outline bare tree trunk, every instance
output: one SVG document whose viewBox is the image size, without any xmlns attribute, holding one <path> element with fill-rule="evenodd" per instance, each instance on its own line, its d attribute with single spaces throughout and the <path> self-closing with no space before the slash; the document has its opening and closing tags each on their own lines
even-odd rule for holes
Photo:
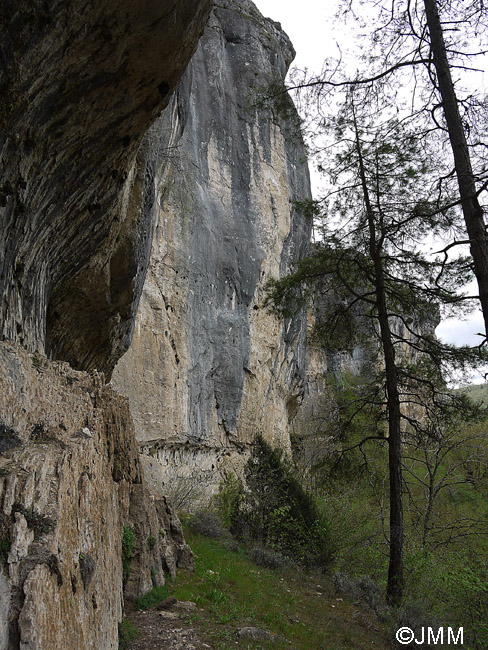
<svg viewBox="0 0 488 650">
<path fill-rule="evenodd" d="M 424 512 L 423 525 L 422 544 L 422 548 L 426 547 L 428 536 L 429 538 L 431 527 L 431 521 L 434 503 L 434 492 L 435 488 L 434 481 L 434 477 L 430 471 L 429 467 L 429 480 L 427 502 Z"/>
<path fill-rule="evenodd" d="M 473 260 L 475 273 L 478 283 L 480 300 L 485 324 L 485 333 L 488 333 L 488 237 L 484 221 L 483 210 L 478 200 L 475 180 L 462 119 L 459 110 L 457 98 L 447 57 L 446 48 L 436 0 L 424 0 L 434 65 L 445 118 L 454 159 L 462 208 L 467 231 L 470 241 L 470 250 Z"/>
<path fill-rule="evenodd" d="M 395 352 L 390 328 L 386 303 L 383 271 L 380 253 L 377 249 L 374 260 L 375 266 L 375 284 L 380 332 L 385 364 L 388 420 L 389 481 L 390 514 L 390 548 L 387 589 L 387 601 L 393 605 L 398 605 L 402 602 L 404 586 L 403 563 L 404 527 L 403 518 L 402 467 L 401 432 L 401 415 L 397 371 L 395 360 Z"/>
<path fill-rule="evenodd" d="M 403 564 L 403 550 L 404 534 L 403 511 L 402 474 L 401 423 L 401 415 L 395 355 L 386 307 L 382 274 L 376 284 L 378 303 L 378 315 L 385 362 L 388 418 L 389 484 L 390 508 L 390 550 L 387 589 L 387 599 L 390 604 L 399 605 L 402 601 L 404 585 Z"/>
<path fill-rule="evenodd" d="M 370 199 L 359 136 L 353 107 L 357 149 L 361 182 L 369 230 L 369 240 L 370 256 L 374 264 L 374 285 L 381 341 L 385 364 L 388 426 L 389 474 L 389 496 L 390 510 L 389 514 L 390 528 L 389 559 L 387 590 L 387 601 L 393 605 L 398 605 L 402 602 L 404 587 L 403 552 L 404 538 L 402 476 L 401 415 L 397 368 L 395 360 L 395 351 L 389 322 L 382 255 L 382 232 L 377 236 L 374 212 Z"/>
</svg>

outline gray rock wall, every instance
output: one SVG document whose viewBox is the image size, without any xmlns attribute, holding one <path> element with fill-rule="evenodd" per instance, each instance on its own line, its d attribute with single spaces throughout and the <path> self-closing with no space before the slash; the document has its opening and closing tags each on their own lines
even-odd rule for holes
<svg viewBox="0 0 488 650">
<path fill-rule="evenodd" d="M 292 262 L 307 251 L 311 223 L 293 206 L 295 201 L 310 198 L 309 176 L 296 111 L 286 95 L 280 97 L 280 107 L 269 108 L 258 104 L 271 82 L 282 88 L 285 74 L 295 52 L 279 25 L 262 17 L 251 1 L 226 0 L 216 6 L 196 53 L 167 112 L 151 131 L 152 144 L 160 149 L 154 182 L 158 206 L 157 222 L 149 269 L 139 309 L 132 346 L 113 372 L 115 386 L 129 397 L 148 475 L 157 491 L 170 488 L 177 474 L 206 474 L 215 487 L 221 476 L 219 469 L 241 465 L 241 454 L 258 432 L 285 448 L 289 448 L 289 423 L 296 409 L 304 381 L 304 315 L 283 324 L 262 307 L 266 280 L 288 270 Z"/>
<path fill-rule="evenodd" d="M 193 53 L 211 8 L 211 0 L 14 0 L 2 0 L 0 20 L 0 336 L 18 342 L 32 350 L 47 351 L 52 358 L 65 360 L 78 369 L 98 369 L 108 373 L 128 346 L 148 261 L 154 217 L 153 194 L 143 181 L 154 165 L 151 157 L 137 151 L 145 132 L 167 103 Z"/>
<path fill-rule="evenodd" d="M 0 649 L 71 650 L 75 648 L 116 649 L 124 598 L 140 595 L 181 565 L 192 565 L 191 552 L 185 544 L 180 523 L 164 498 L 150 497 L 143 479 L 128 402 L 105 384 L 103 373 L 109 373 L 129 344 L 150 253 L 156 211 L 154 186 L 145 182 L 155 174 L 156 154 L 150 146 L 140 147 L 148 129 L 168 103 L 196 47 L 211 8 L 212 0 L 3 0 L 0 13 Z M 126 526 L 135 534 L 130 576 L 123 579 L 122 536 Z M 71 363 L 49 362 L 45 355 Z"/>
<path fill-rule="evenodd" d="M 174 574 L 177 566 L 191 566 L 192 556 L 184 542 L 180 523 L 164 499 L 150 499 L 144 483 L 127 400 L 106 385 L 101 375 L 74 371 L 65 363 L 51 363 L 44 357 L 29 354 L 19 346 L 0 342 L 0 587 L 0 650 L 69 650 L 87 648 L 114 650 L 118 647 L 117 625 L 122 619 L 123 597 L 139 596 L 151 589 L 154 580 L 163 585 L 165 571 Z M 130 574 L 124 588 L 122 543 L 124 527 L 130 528 L 134 534 L 133 556 L 130 561 Z"/>
</svg>

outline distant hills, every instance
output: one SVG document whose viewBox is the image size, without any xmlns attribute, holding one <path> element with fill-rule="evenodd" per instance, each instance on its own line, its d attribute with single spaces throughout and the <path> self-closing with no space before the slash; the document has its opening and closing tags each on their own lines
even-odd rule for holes
<svg viewBox="0 0 488 650">
<path fill-rule="evenodd" d="M 463 387 L 456 390 L 458 392 L 468 395 L 472 400 L 476 402 L 480 402 L 484 407 L 488 407 L 488 383 L 484 383 L 480 384 L 475 384 Z"/>
</svg>

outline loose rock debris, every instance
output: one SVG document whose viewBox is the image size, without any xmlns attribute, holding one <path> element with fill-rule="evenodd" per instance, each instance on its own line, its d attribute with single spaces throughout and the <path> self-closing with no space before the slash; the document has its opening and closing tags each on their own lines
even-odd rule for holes
<svg viewBox="0 0 488 650">
<path fill-rule="evenodd" d="M 212 650 L 212 646 L 199 637 L 198 633 L 187 618 L 190 614 L 198 611 L 197 605 L 192 602 L 175 601 L 170 603 L 168 599 L 156 609 L 145 611 L 132 610 L 127 613 L 130 620 L 139 631 L 139 636 L 130 643 L 129 650 L 178 650 Z"/>
</svg>

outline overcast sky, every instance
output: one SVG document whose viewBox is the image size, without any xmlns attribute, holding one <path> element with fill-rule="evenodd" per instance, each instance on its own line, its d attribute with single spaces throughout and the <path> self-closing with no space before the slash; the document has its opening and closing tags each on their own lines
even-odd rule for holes
<svg viewBox="0 0 488 650">
<path fill-rule="evenodd" d="M 297 53 L 294 65 L 300 68 L 308 67 L 312 71 L 319 72 L 326 57 L 332 55 L 336 52 L 335 45 L 336 38 L 333 34 L 332 18 L 338 4 L 338 0 L 329 0 L 325 2 L 320 2 L 316 0 L 302 0 L 298 2 L 294 0 L 255 0 L 256 5 L 265 16 L 281 23 L 284 30 L 290 38 Z"/>
<path fill-rule="evenodd" d="M 344 26 L 333 25 L 333 17 L 339 4 L 339 0 L 330 0 L 326 2 L 315 0 L 255 0 L 256 5 L 264 15 L 280 23 L 285 31 L 289 36 L 297 53 L 294 65 L 302 69 L 306 67 L 311 72 L 319 73 L 326 57 L 337 55 L 337 42 L 339 40 L 343 56 L 347 53 L 348 45 L 348 35 Z M 478 345 L 482 339 L 476 334 L 485 330 L 481 313 L 476 313 L 464 321 L 452 319 L 444 320 L 436 330 L 436 334 L 444 341 L 456 344 Z M 481 376 L 472 379 L 476 382 L 482 381 Z"/>
</svg>

